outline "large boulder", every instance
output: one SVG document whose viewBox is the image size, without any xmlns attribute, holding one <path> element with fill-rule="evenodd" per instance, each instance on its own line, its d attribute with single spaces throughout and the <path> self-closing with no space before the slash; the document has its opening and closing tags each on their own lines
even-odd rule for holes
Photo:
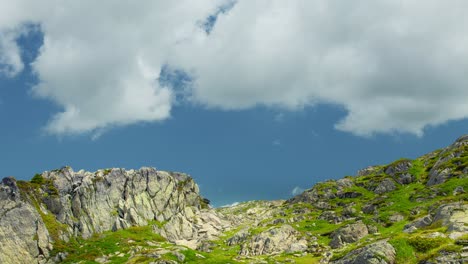
<svg viewBox="0 0 468 264">
<path fill-rule="evenodd" d="M 359 221 L 358 222 L 351 224 L 345 226 L 338 229 L 331 234 L 331 238 L 330 247 L 335 249 L 342 247 L 348 243 L 353 243 L 358 241 L 362 238 L 368 235 L 368 228 L 363 222 Z"/>
<path fill-rule="evenodd" d="M 342 258 L 338 260 L 330 262 L 336 264 L 391 264 L 395 263 L 396 252 L 392 245 L 385 241 L 380 241 L 362 248 L 354 250 L 350 252 Z"/>
<path fill-rule="evenodd" d="M 421 217 L 408 224 L 404 226 L 404 232 L 411 233 L 410 230 L 418 229 L 421 228 L 426 227 L 432 224 L 433 222 L 433 220 L 431 216 L 430 215 L 426 215 L 426 216 Z"/>
<path fill-rule="evenodd" d="M 363 169 L 358 170 L 357 174 L 358 178 L 360 176 L 366 176 L 374 173 L 378 173 L 381 169 L 381 167 L 377 166 L 369 166 Z"/>
<path fill-rule="evenodd" d="M 295 230 L 295 229 L 288 225 L 284 225 L 280 227 L 274 227 L 257 235 L 253 236 L 250 240 L 245 243 L 241 245 L 240 255 L 248 255 L 253 256 L 260 255 L 277 254 L 285 252 L 287 253 L 298 252 L 304 252 L 307 248 L 307 241 L 299 238 L 299 232 Z"/>
<path fill-rule="evenodd" d="M 452 203 L 451 204 L 441 205 L 436 211 L 433 222 L 440 222 L 442 225 L 447 227 L 447 230 L 450 234 L 450 238 L 454 239 L 464 235 L 468 233 L 468 204 Z"/>
<path fill-rule="evenodd" d="M 385 193 L 390 192 L 396 189 L 396 186 L 393 180 L 389 178 L 386 178 L 380 182 L 375 188 L 373 191 L 377 194 L 381 194 Z"/>
<path fill-rule="evenodd" d="M 240 244 L 246 241 L 248 238 L 250 234 L 250 233 L 248 229 L 244 229 L 242 230 L 241 230 L 235 234 L 226 241 L 226 243 L 228 246 L 232 246 Z"/>
<path fill-rule="evenodd" d="M 0 263 L 42 263 L 49 257 L 49 253 L 52 248 L 51 244 L 52 240 L 40 215 L 32 205 L 21 200 L 21 196 L 15 180 L 12 178 L 4 178 L 0 184 Z"/>
<path fill-rule="evenodd" d="M 79 171 L 75 173 L 69 166 L 61 169 L 43 173 L 42 177 L 47 181 L 51 181 L 59 194 L 43 201 L 50 212 L 54 213 L 58 221 L 66 225 L 69 234 L 78 235 L 88 239 L 92 234 L 112 230 L 116 230 L 135 225 L 142 226 L 153 220 L 183 223 L 173 227 L 179 230 L 167 233 L 173 235 L 180 235 L 179 239 L 186 239 L 190 234 L 196 237 L 197 233 L 189 232 L 185 224 L 193 221 L 193 215 L 199 213 L 203 200 L 199 194 L 199 190 L 192 178 L 185 174 L 160 171 L 153 168 L 142 168 L 138 170 L 111 169 L 94 172 Z"/>
<path fill-rule="evenodd" d="M 385 173 L 391 176 L 396 181 L 401 184 L 409 184 L 413 182 L 414 180 L 414 176 L 409 173 L 409 169 L 413 166 L 411 160 L 407 160 L 405 159 L 393 163 L 385 168 Z"/>
</svg>

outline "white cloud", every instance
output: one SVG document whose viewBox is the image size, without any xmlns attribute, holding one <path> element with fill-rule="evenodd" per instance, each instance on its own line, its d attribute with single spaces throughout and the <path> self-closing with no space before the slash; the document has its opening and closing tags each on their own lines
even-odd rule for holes
<svg viewBox="0 0 468 264">
<path fill-rule="evenodd" d="M 275 146 L 281 146 L 282 144 L 280 140 L 279 139 L 275 139 L 274 141 L 273 139 L 272 145 Z"/>
<path fill-rule="evenodd" d="M 427 0 L 394 1 L 386 0 L 373 1 L 297 0 L 293 1 L 271 0 L 239 0 L 229 12 L 219 14 L 215 25 L 208 36 L 200 24 L 209 14 L 217 13 L 218 7 L 232 0 L 170 1 L 142 1 L 137 4 L 124 1 L 94 1 L 20 0 L 12 1 L 0 0 L 0 62 L 3 73 L 12 76 L 23 68 L 15 38 L 21 33 L 21 25 L 25 23 L 39 23 L 46 39 L 39 56 L 32 65 L 41 82 L 32 90 L 36 96 L 51 100 L 63 107 L 63 111 L 54 115 L 46 128 L 52 134 L 66 134 L 101 131 L 116 126 L 163 120 L 169 117 L 176 93 L 169 87 L 160 86 L 157 79 L 163 66 L 168 63 L 173 67 L 185 69 L 194 79 L 193 87 L 188 92 L 191 101 L 205 106 L 226 109 L 246 109 L 260 105 L 289 110 L 295 110 L 321 103 L 332 103 L 344 108 L 348 113 L 335 127 L 341 130 L 364 136 L 376 133 L 405 132 L 421 135 L 425 127 L 468 117 L 468 38 L 466 34 L 468 2 L 461 0 L 446 2 Z"/>
<path fill-rule="evenodd" d="M 301 188 L 297 186 L 291 191 L 291 194 L 294 196 L 301 194 L 306 190 L 302 188 Z"/>
<path fill-rule="evenodd" d="M 420 135 L 425 127 L 468 117 L 468 38 L 466 34 L 468 2 L 459 0 L 448 3 L 433 0 L 425 1 L 357 1 L 301 0 L 293 1 L 267 0 L 247 1 L 240 1 L 229 13 L 220 15 L 213 31 L 209 36 L 200 35 L 182 47 L 177 61 L 195 74 L 197 81 L 193 94 L 193 99 L 209 106 L 227 109 L 243 109 L 261 105 L 295 109 L 319 103 L 331 103 L 341 106 L 348 111 L 347 116 L 336 124 L 337 129 L 365 136 L 377 133 L 408 132 Z"/>
<path fill-rule="evenodd" d="M 24 66 L 21 59 L 19 50 L 15 40 L 18 36 L 18 31 L 7 31 L 1 32 L 0 30 L 0 73 L 9 77 L 13 77 L 14 76 L 23 70 Z"/>
<path fill-rule="evenodd" d="M 98 134 L 109 127 L 163 120 L 169 117 L 174 98 L 173 91 L 168 87 L 159 86 L 158 80 L 161 68 L 166 62 L 173 46 L 179 41 L 183 41 L 197 26 L 196 22 L 206 17 L 215 10 L 220 2 L 208 0 L 197 1 L 195 6 L 192 1 L 141 1 L 137 3 L 125 1 L 56 1 L 52 0 L 41 2 L 43 7 L 36 6 L 35 1 L 0 1 L 0 33 L 17 32 L 14 28 L 23 23 L 39 23 L 44 36 L 44 43 L 40 50 L 40 54 L 32 65 L 40 81 L 32 90 L 34 96 L 51 100 L 63 107 L 63 111 L 53 115 L 46 127 L 47 131 L 53 134 L 70 134 L 90 132 Z M 14 40 L 15 34 L 7 38 L 2 37 L 0 62 L 9 64 L 9 74 L 13 75 L 22 69 L 18 48 Z M 37 12 L 29 11 L 37 7 Z"/>
<path fill-rule="evenodd" d="M 221 206 L 219 207 L 222 208 L 227 208 L 234 207 L 240 204 L 239 202 L 234 202 L 234 203 Z"/>
</svg>

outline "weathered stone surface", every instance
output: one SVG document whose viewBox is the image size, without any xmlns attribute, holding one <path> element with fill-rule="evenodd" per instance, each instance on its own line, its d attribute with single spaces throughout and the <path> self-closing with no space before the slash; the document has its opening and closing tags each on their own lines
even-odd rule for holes
<svg viewBox="0 0 468 264">
<path fill-rule="evenodd" d="M 465 192 L 464 188 L 462 187 L 464 186 L 458 186 L 454 189 L 453 194 L 455 196 L 460 194 L 464 194 Z"/>
<path fill-rule="evenodd" d="M 82 171 L 74 172 L 69 166 L 59 170 L 43 173 L 42 176 L 47 180 L 51 180 L 59 192 L 59 196 L 53 200 L 46 201 L 47 209 L 56 215 L 58 221 L 67 225 L 69 233 L 87 238 L 94 233 L 125 228 L 134 225 L 147 225 L 148 221 L 155 220 L 168 222 L 167 226 L 162 234 L 172 241 L 184 239 L 188 240 L 197 239 L 198 234 L 193 228 L 194 214 L 199 212 L 201 205 L 201 199 L 198 187 L 192 179 L 184 174 L 159 171 L 153 168 L 142 168 L 138 170 L 126 170 L 122 169 L 100 170 L 94 173 Z"/>
<path fill-rule="evenodd" d="M 341 259 L 330 262 L 336 264 L 391 264 L 395 263 L 395 258 L 396 254 L 395 250 L 392 245 L 385 241 L 380 241 L 362 248 L 354 250 L 349 253 Z"/>
<path fill-rule="evenodd" d="M 412 163 L 411 160 L 401 160 L 399 161 L 394 163 L 390 165 L 385 169 L 385 173 L 395 178 L 397 176 L 401 174 L 407 173 L 410 168 L 412 167 Z"/>
<path fill-rule="evenodd" d="M 452 170 L 451 168 L 447 168 L 440 170 L 437 168 L 433 168 L 429 173 L 429 179 L 427 183 L 428 186 L 430 186 L 443 183 L 444 182 L 448 179 L 452 177 Z"/>
<path fill-rule="evenodd" d="M 226 241 L 226 244 L 229 246 L 237 245 L 242 243 L 246 241 L 248 238 L 250 234 L 248 230 L 249 229 L 244 229 L 238 232 L 233 236 Z"/>
<path fill-rule="evenodd" d="M 307 248 L 307 241 L 298 238 L 299 234 L 295 229 L 288 225 L 284 225 L 280 227 L 275 227 L 254 236 L 248 241 L 241 246 L 240 255 L 251 255 L 251 256 L 272 254 L 286 252 L 304 252 Z"/>
<path fill-rule="evenodd" d="M 441 205 L 436 211 L 434 218 L 434 222 L 441 221 L 442 225 L 447 227 L 447 232 L 450 233 L 449 237 L 453 239 L 457 238 L 463 235 L 468 233 L 468 204 L 452 203 L 451 204 Z"/>
<path fill-rule="evenodd" d="M 20 193 L 15 180 L 12 178 L 4 178 L 0 184 L 0 263 L 37 263 L 39 258 L 45 258 L 49 257 L 49 253 L 52 248 L 51 244 L 51 239 L 41 217 L 33 206 L 21 200 Z"/>
<path fill-rule="evenodd" d="M 334 249 L 342 247 L 348 243 L 353 243 L 358 241 L 362 238 L 368 235 L 368 230 L 366 225 L 360 221 L 350 224 L 345 226 L 338 229 L 331 234 L 332 239 L 329 245 Z"/>
<path fill-rule="evenodd" d="M 374 173 L 378 172 L 380 169 L 380 167 L 376 166 L 371 166 L 367 167 L 358 171 L 357 174 L 357 176 L 366 176 L 371 174 Z"/>
<path fill-rule="evenodd" d="M 405 225 L 404 230 L 414 229 L 415 228 L 417 229 L 425 227 L 431 225 L 433 221 L 432 217 L 430 215 L 426 215 L 426 216 L 419 218 L 413 221 L 412 223 Z"/>
<path fill-rule="evenodd" d="M 388 178 L 382 180 L 379 184 L 373 191 L 377 194 L 381 194 L 385 193 L 390 192 L 396 189 L 396 186 L 393 180 Z"/>
<path fill-rule="evenodd" d="M 405 217 L 402 215 L 398 213 L 394 213 L 396 214 L 391 215 L 388 220 L 391 222 L 395 223 L 398 222 L 403 221 Z"/>
</svg>

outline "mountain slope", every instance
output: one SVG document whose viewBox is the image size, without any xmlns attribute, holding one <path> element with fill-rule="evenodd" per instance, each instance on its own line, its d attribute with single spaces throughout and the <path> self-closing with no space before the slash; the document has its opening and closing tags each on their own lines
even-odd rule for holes
<svg viewBox="0 0 468 264">
<path fill-rule="evenodd" d="M 29 182 L 5 178 L 0 185 L 0 263 L 265 263 L 464 263 L 468 256 L 468 136 L 460 138 L 446 148 L 432 152 L 414 160 L 402 159 L 387 165 L 372 166 L 359 171 L 357 175 L 319 183 L 303 193 L 286 201 L 253 201 L 226 208 L 208 208 L 209 201 L 200 196 L 198 187 L 190 177 L 184 174 L 159 171 L 149 167 L 138 170 L 107 169 L 92 173 L 83 171 L 75 172 L 68 167 L 37 175 Z"/>
</svg>

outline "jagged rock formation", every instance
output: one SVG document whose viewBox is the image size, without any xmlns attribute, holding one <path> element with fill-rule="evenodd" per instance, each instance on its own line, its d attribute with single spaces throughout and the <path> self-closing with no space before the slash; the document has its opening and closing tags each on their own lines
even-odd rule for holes
<svg viewBox="0 0 468 264">
<path fill-rule="evenodd" d="M 0 263 L 205 263 L 327 263 L 346 264 L 375 263 L 381 264 L 404 263 L 463 263 L 468 256 L 468 135 L 458 139 L 451 145 L 413 160 L 401 159 L 387 165 L 372 166 L 359 171 L 357 176 L 323 182 L 286 201 L 252 201 L 225 208 L 209 208 L 208 201 L 201 196 L 195 182 L 187 174 L 159 171 L 152 168 L 143 168 L 138 170 L 108 169 L 95 172 L 75 171 L 68 167 L 36 175 L 30 182 L 4 178 L 0 185 Z"/>
<path fill-rule="evenodd" d="M 257 255 L 278 254 L 284 252 L 288 253 L 295 252 L 304 252 L 307 248 L 307 241 L 303 239 L 302 240 L 297 237 L 301 234 L 289 225 L 283 225 L 281 226 L 272 228 L 259 234 L 254 236 L 246 243 L 242 244 L 241 248 L 240 255 L 248 255 L 257 256 Z"/>
<path fill-rule="evenodd" d="M 50 239 L 47 228 L 39 214 L 32 205 L 21 200 L 21 194 L 16 184 L 16 180 L 12 178 L 4 178 L 0 185 L 0 259 L 0 263 L 29 263 L 40 262 L 49 257 L 49 252 L 51 249 Z"/>
<path fill-rule="evenodd" d="M 225 226 L 214 211 L 203 210 L 208 206 L 199 194 L 199 190 L 193 179 L 184 174 L 158 171 L 153 168 L 144 168 L 128 171 L 121 169 L 100 170 L 94 173 L 83 171 L 74 172 L 69 166 L 58 170 L 45 172 L 41 175 L 36 175 L 31 183 L 23 182 L 16 183 L 13 178 L 5 178 L 0 186 L 0 244 L 2 248 L 0 255 L 0 263 L 14 263 L 17 258 L 23 258 L 18 255 L 18 248 L 25 251 L 23 260 L 30 260 L 49 257 L 48 253 L 52 247 L 51 241 L 62 240 L 66 241 L 77 236 L 88 238 L 97 233 L 128 228 L 132 226 L 145 226 L 152 222 L 165 224 L 161 230 L 154 229 L 172 242 L 186 245 L 195 248 L 203 240 L 216 238 Z M 46 225 L 55 232 L 49 235 Z M 44 223 L 42 219 L 47 216 L 50 223 Z"/>
<path fill-rule="evenodd" d="M 329 245 L 333 248 L 339 248 L 344 246 L 349 243 L 353 243 L 358 241 L 369 234 L 367 226 L 363 223 L 359 221 L 355 223 L 347 225 L 336 230 L 331 236 L 332 239 Z"/>
<path fill-rule="evenodd" d="M 341 259 L 336 261 L 332 261 L 333 264 L 391 264 L 395 263 L 395 257 L 396 253 L 394 247 L 386 241 L 380 241 L 359 249 L 354 250 L 349 253 Z"/>
<path fill-rule="evenodd" d="M 90 237 L 92 234 L 110 230 L 116 230 L 135 225 L 147 225 L 149 221 L 155 220 L 160 222 L 167 221 L 179 215 L 190 220 L 201 208 L 201 200 L 198 187 L 191 178 L 184 174 L 163 172 L 150 168 L 143 168 L 139 170 L 125 170 L 121 169 L 101 170 L 94 173 L 82 171 L 74 172 L 69 166 L 60 170 L 42 173 L 43 181 L 52 181 L 59 194 L 41 199 L 47 210 L 53 213 L 60 223 L 67 225 L 65 236 L 69 234 L 79 235 L 85 238 Z"/>
</svg>

